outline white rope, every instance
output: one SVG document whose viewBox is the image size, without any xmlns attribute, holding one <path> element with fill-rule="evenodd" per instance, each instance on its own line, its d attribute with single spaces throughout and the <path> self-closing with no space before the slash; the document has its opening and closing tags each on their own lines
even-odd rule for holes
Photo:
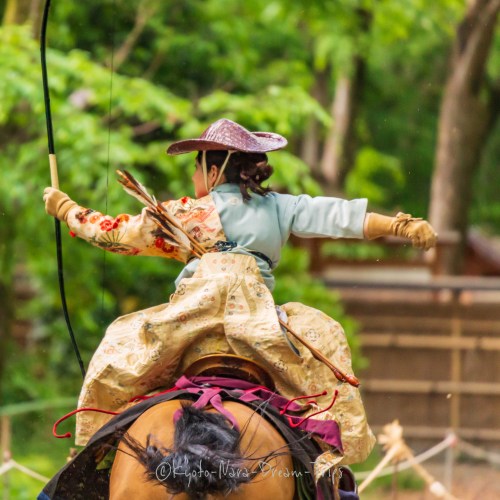
<svg viewBox="0 0 500 500">
<path fill-rule="evenodd" d="M 398 471 L 414 468 L 416 464 L 420 464 L 435 456 L 450 447 L 457 447 L 461 452 L 474 458 L 484 460 L 494 465 L 500 465 L 500 454 L 488 451 L 466 442 L 459 438 L 453 433 L 449 433 L 444 440 L 431 448 L 410 460 L 406 460 L 398 463 L 397 466 Z M 440 483 L 434 481 L 430 486 L 431 490 L 436 496 L 452 498 Z M 394 473 L 394 466 L 389 466 L 381 469 L 376 473 L 375 477 L 371 477 L 370 483 L 376 477 L 380 477 L 390 475 Z M 373 471 L 364 471 L 355 474 L 356 480 L 364 480 L 373 475 Z"/>
<path fill-rule="evenodd" d="M 481 459 L 495 465 L 500 465 L 500 454 L 488 451 L 459 439 L 458 444 L 458 448 L 465 454 L 477 459 Z"/>
<path fill-rule="evenodd" d="M 449 447 L 457 444 L 457 438 L 455 434 L 451 433 L 442 441 L 430 449 L 415 457 L 413 461 L 406 460 L 397 464 L 398 472 L 404 470 L 408 469 L 413 467 L 413 463 L 422 463 L 440 453 Z M 390 475 L 394 473 L 394 466 L 389 466 L 384 468 L 383 468 L 377 476 L 378 477 Z M 357 480 L 362 480 L 367 478 L 372 471 L 363 471 L 361 472 L 355 472 L 355 476 Z"/>
<path fill-rule="evenodd" d="M 0 476 L 4 474 L 14 467 L 13 466 L 11 459 L 10 461 L 6 462 L 1 466 L 0 467 Z"/>
<path fill-rule="evenodd" d="M 25 474 L 33 478 L 45 483 L 49 482 L 49 478 L 39 474 L 23 466 L 12 459 L 0 466 L 0 476 L 6 473 L 12 469 L 16 469 Z"/>
</svg>

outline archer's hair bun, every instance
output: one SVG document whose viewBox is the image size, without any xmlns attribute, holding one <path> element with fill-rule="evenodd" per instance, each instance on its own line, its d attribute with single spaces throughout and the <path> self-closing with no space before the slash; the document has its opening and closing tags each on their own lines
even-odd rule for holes
<svg viewBox="0 0 500 500">
<path fill-rule="evenodd" d="M 272 190 L 268 187 L 263 187 L 262 183 L 269 179 L 273 172 L 273 167 L 269 165 L 267 155 L 263 153 L 254 153 L 234 152 L 231 156 L 224 172 L 226 178 L 228 182 L 238 184 L 244 200 L 248 200 L 251 198 L 249 191 L 263 196 Z M 219 169 L 227 157 L 227 151 L 207 151 L 207 164 L 211 165 L 215 164 Z"/>
</svg>

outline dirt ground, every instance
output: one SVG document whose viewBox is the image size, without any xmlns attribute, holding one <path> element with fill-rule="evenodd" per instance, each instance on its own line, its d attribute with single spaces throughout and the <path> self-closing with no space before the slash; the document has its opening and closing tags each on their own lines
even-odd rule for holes
<svg viewBox="0 0 500 500">
<path fill-rule="evenodd" d="M 457 464 L 454 469 L 452 487 L 451 492 L 454 497 L 460 500 L 500 500 L 500 468 L 494 468 L 486 464 L 483 465 Z M 360 496 L 361 500 L 433 500 L 437 498 L 428 491 L 430 490 L 422 491 L 399 490 L 395 496 L 391 491 L 377 491 L 367 488 L 366 493 Z M 437 481 L 442 481 L 444 473 L 442 465 L 438 464 L 425 464 L 425 467 L 428 471 Z"/>
</svg>

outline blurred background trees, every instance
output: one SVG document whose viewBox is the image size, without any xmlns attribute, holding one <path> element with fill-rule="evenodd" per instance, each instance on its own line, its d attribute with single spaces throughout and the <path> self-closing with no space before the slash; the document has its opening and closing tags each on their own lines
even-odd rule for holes
<svg viewBox="0 0 500 500">
<path fill-rule="evenodd" d="M 498 29 L 499 0 L 339 0 L 335 2 L 268 0 L 229 1 L 225 0 L 117 0 L 78 2 L 54 0 L 48 30 L 49 81 L 61 188 L 80 203 L 107 213 L 136 212 L 141 208 L 115 182 L 114 169 L 126 167 L 163 199 L 194 193 L 190 184 L 194 161 L 189 155 L 169 159 L 163 152 L 172 140 L 198 135 L 209 123 L 221 117 L 232 118 L 252 130 L 272 130 L 287 136 L 291 146 L 270 156 L 276 172 L 270 185 L 278 191 L 336 194 L 348 197 L 369 197 L 371 209 L 391 214 L 401 209 L 431 219 L 439 231 L 458 230 L 463 241 L 471 223 L 493 233 L 500 233 L 498 93 L 500 73 L 500 40 Z M 0 269 L 0 378 L 2 403 L 77 394 L 81 380 L 62 319 L 57 287 L 52 220 L 45 214 L 41 196 L 49 178 L 38 42 L 42 0 L 2 0 L 0 38 Z M 87 364 L 107 325 L 118 315 L 167 301 L 180 266 L 175 262 L 108 255 L 65 234 L 63 241 L 67 295 L 73 325 Z M 329 313 L 353 331 L 338 302 L 323 286 L 307 277 L 307 254 L 295 248 L 285 255 L 278 279 L 277 302 L 294 299 L 288 293 Z M 449 259 L 448 272 L 460 273 L 460 252 Z"/>
<path fill-rule="evenodd" d="M 453 42 L 448 74 L 442 98 L 439 120 L 435 167 L 432 182 L 430 216 L 438 231 L 447 230 L 457 230 L 460 235 L 460 244 L 454 248 L 445 265 L 445 270 L 451 274 L 460 273 L 467 229 L 469 221 L 468 215 L 474 193 L 473 184 L 475 174 L 480 170 L 482 155 L 489 137 L 495 128 L 498 115 L 500 111 L 500 69 L 488 65 L 495 38 L 500 1 L 496 0 L 479 0 L 470 3 L 459 25 Z"/>
</svg>

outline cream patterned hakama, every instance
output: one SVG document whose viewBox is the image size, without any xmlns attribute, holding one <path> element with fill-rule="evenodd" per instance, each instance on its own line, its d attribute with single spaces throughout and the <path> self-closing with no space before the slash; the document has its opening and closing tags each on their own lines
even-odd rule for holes
<svg viewBox="0 0 500 500">
<path fill-rule="evenodd" d="M 182 281 L 168 304 L 157 306 L 121 317 L 110 325 L 90 364 L 79 401 L 79 407 L 96 407 L 116 411 L 122 411 L 134 396 L 145 394 L 156 388 L 171 386 L 191 363 L 207 354 L 231 353 L 250 358 L 265 367 L 274 379 L 278 391 L 287 398 L 329 390 L 327 395 L 316 399 L 320 408 L 327 407 L 336 388 L 340 392 L 330 412 L 320 414 L 315 418 L 336 420 L 340 427 L 344 450 L 343 464 L 363 461 L 373 448 L 374 438 L 368 426 L 358 389 L 346 384 L 339 383 L 328 368 L 314 359 L 308 350 L 301 345 L 297 345 L 301 359 L 292 352 L 280 328 L 272 295 L 264 284 L 253 257 L 227 253 L 214 253 L 203 256 L 194 276 Z M 349 348 L 343 331 L 339 324 L 319 311 L 297 303 L 290 303 L 281 307 L 287 313 L 290 326 L 309 341 L 344 372 L 352 373 Z M 107 415 L 82 412 L 77 415 L 77 444 L 83 445 L 111 417 Z M 340 459 L 328 455 L 324 457 L 327 469 Z"/>
</svg>

